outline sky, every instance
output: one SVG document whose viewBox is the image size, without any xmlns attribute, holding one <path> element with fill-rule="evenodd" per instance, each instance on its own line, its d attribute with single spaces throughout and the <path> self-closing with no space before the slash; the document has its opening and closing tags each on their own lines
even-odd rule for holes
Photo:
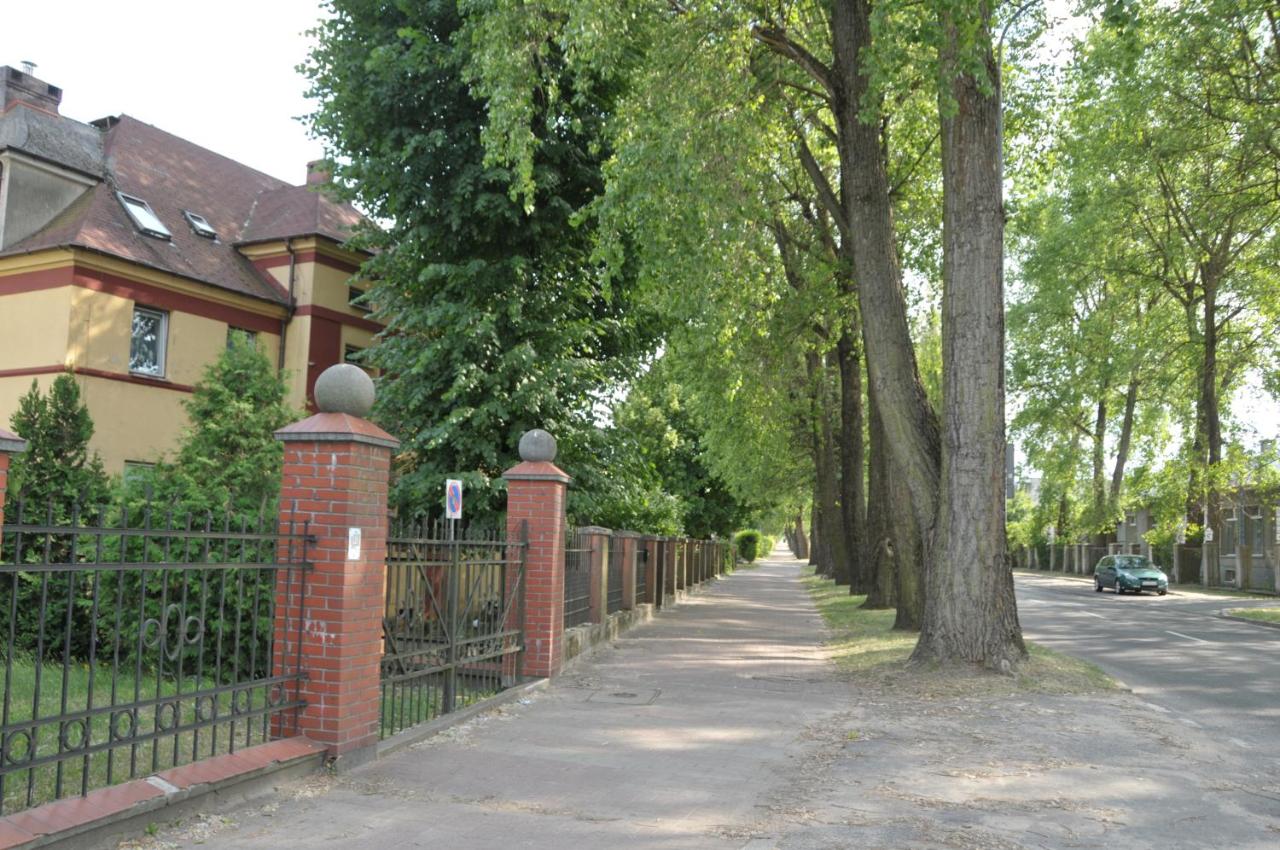
<svg viewBox="0 0 1280 850">
<path fill-rule="evenodd" d="M 125 113 L 293 184 L 305 182 L 307 162 L 323 156 L 321 143 L 311 139 L 297 117 L 307 112 L 306 80 L 294 69 L 307 55 L 313 40 L 304 34 L 320 20 L 324 11 L 319 0 L 217 0 L 205 4 L 178 0 L 46 0 L 6 3 L 0 34 L 0 65 L 19 67 L 22 61 L 36 62 L 35 76 L 63 90 L 62 114 L 86 122 L 109 115 Z"/>
<path fill-rule="evenodd" d="M 207 4 L 170 0 L 45 0 L 6 4 L 4 26 L 0 28 L 0 64 L 19 66 L 24 59 L 36 63 L 36 77 L 63 89 L 62 114 L 84 121 L 125 113 L 296 185 L 305 182 L 305 164 L 324 155 L 320 142 L 310 139 L 299 117 L 309 111 L 305 78 L 296 70 L 314 43 L 306 34 L 326 13 L 320 0 L 220 0 Z M 1257 427 L 1239 436 L 1248 444 L 1280 435 L 1280 405 L 1261 392 L 1255 380 L 1234 399 L 1238 418 Z M 1049 15 L 1059 23 L 1043 48 L 1064 55 L 1070 36 L 1080 33 L 1083 21 L 1070 15 L 1071 0 L 1048 0 Z"/>
</svg>

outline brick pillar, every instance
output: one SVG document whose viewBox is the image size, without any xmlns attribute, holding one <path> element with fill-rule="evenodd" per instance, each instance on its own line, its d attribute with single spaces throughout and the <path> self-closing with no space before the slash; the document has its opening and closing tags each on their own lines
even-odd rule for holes
<svg viewBox="0 0 1280 850">
<path fill-rule="evenodd" d="M 9 468 L 12 455 L 24 452 L 28 442 L 3 429 L 0 429 L 0 534 L 2 534 L 5 501 Z"/>
<path fill-rule="evenodd" d="M 661 585 L 659 579 L 659 571 L 661 567 L 659 552 L 659 544 L 656 538 L 648 537 L 641 540 L 639 544 L 646 554 L 646 570 L 643 599 L 639 601 L 650 603 L 659 608 L 661 602 L 658 590 Z"/>
<path fill-rule="evenodd" d="M 594 526 L 579 528 L 591 550 L 589 562 L 589 622 L 596 624 L 604 623 L 607 618 L 608 568 L 612 530 Z"/>
<path fill-rule="evenodd" d="M 676 581 L 676 538 L 668 538 L 662 541 L 664 551 L 663 562 L 664 577 L 666 577 L 666 582 L 663 586 L 662 591 L 663 596 L 675 603 L 677 590 Z"/>
<path fill-rule="evenodd" d="M 361 371 L 341 363 L 322 374 L 315 391 L 321 412 L 275 433 L 285 448 L 279 515 L 282 531 L 299 530 L 303 521 L 314 540 L 306 549 L 312 568 L 305 577 L 305 595 L 296 580 L 288 593 L 282 581 L 278 588 L 276 619 L 276 670 L 292 669 L 296 662 L 308 677 L 299 690 L 307 705 L 298 713 L 298 732 L 328 747 L 330 755 L 353 765 L 372 757 L 380 732 L 380 680 L 387 524 L 387 495 L 391 453 L 399 443 L 384 431 L 354 413 L 334 411 L 342 405 L 327 397 L 323 382 L 334 369 L 342 380 L 361 382 L 350 370 Z M 368 414 L 368 405 L 347 405 L 347 410 Z M 368 404 L 372 404 L 372 382 L 368 382 Z"/>
<path fill-rule="evenodd" d="M 636 582 L 635 578 L 638 536 L 632 532 L 620 532 L 619 537 L 614 542 L 623 546 L 622 577 L 623 588 L 622 603 L 623 609 L 634 609 L 638 601 L 635 594 Z"/>
<path fill-rule="evenodd" d="M 563 662 L 566 496 L 570 477 L 552 463 L 556 452 L 554 439 L 544 431 L 536 430 L 525 434 L 520 443 L 521 463 L 506 472 L 508 539 L 517 540 L 527 522 L 528 547 L 525 555 L 524 596 L 524 652 L 521 659 L 521 676 L 536 678 L 551 677 L 558 674 Z"/>
</svg>

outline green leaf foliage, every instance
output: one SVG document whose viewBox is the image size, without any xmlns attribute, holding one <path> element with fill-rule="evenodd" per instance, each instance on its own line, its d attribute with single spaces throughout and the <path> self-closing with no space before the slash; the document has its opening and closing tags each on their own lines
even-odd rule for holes
<svg viewBox="0 0 1280 850">
<path fill-rule="evenodd" d="M 565 70 L 562 55 L 551 45 L 539 44 L 534 52 L 552 85 L 532 103 L 538 151 L 520 180 L 536 203 L 526 206 L 513 198 L 513 172 L 488 162 L 482 138 L 488 122 L 485 102 L 474 95 L 464 75 L 471 51 L 455 2 L 387 3 L 343 0 L 332 4 L 333 16 L 318 29 L 319 43 L 305 69 L 320 107 L 309 118 L 313 130 L 328 146 L 339 184 L 380 225 L 364 234 L 363 244 L 376 252 L 361 273 L 374 281 L 369 299 L 388 328 L 367 356 L 381 372 L 375 418 L 402 441 L 392 499 L 409 516 L 439 510 L 445 477 L 463 478 L 472 516 L 500 510 L 501 473 L 516 462 L 516 446 L 523 431 L 540 426 L 558 437 L 562 463 L 584 485 L 598 456 L 595 416 L 612 388 L 628 375 L 650 343 L 652 327 L 630 296 L 625 270 L 608 281 L 594 258 L 595 228 L 587 209 L 603 188 L 601 165 L 609 155 L 602 129 L 617 84 L 606 75 L 576 77 Z M 546 107 L 551 98 L 569 106 L 553 112 Z"/>
<path fill-rule="evenodd" d="M 29 516 L 43 518 L 50 511 L 55 522 L 65 522 L 70 518 L 74 505 L 82 505 L 87 509 L 104 503 L 109 491 L 108 478 L 98 455 L 88 447 L 94 433 L 94 425 L 86 405 L 81 401 L 80 388 L 73 374 L 60 374 L 53 381 L 47 394 L 42 393 L 34 379 L 29 390 L 19 401 L 19 407 L 9 420 L 12 431 L 29 442 L 26 451 L 13 458 L 8 486 L 10 503 L 22 500 Z M 14 518 L 14 510 L 11 506 L 9 516 Z"/>
</svg>

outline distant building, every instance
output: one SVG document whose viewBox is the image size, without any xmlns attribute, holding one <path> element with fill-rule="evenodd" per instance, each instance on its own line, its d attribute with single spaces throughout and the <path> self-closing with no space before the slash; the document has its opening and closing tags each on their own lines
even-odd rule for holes
<svg viewBox="0 0 1280 850">
<path fill-rule="evenodd" d="M 62 91 L 17 68 L 0 68 L 0 426 L 6 426 L 33 379 L 45 387 L 60 372 L 74 373 L 97 427 L 94 443 L 111 472 L 122 472 L 128 463 L 149 464 L 174 447 L 186 420 L 181 404 L 202 372 L 235 335 L 247 336 L 288 375 L 291 404 L 300 408 L 309 403 L 317 374 L 368 345 L 381 327 L 350 301 L 361 293 L 352 276 L 366 257 L 343 246 L 362 217 L 352 206 L 334 201 L 323 190 L 329 175 L 309 165 L 306 185 L 291 185 L 125 115 L 83 123 L 58 114 Z"/>
</svg>

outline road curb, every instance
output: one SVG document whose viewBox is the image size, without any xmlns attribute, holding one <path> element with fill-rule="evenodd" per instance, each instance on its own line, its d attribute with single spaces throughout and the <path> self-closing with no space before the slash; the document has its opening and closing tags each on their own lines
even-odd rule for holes
<svg viewBox="0 0 1280 850">
<path fill-rule="evenodd" d="M 1229 609 L 1224 609 L 1218 612 L 1218 616 L 1223 619 L 1239 622 L 1271 629 L 1280 629 L 1280 623 L 1263 621 L 1231 614 L 1226 612 Z"/>
</svg>

